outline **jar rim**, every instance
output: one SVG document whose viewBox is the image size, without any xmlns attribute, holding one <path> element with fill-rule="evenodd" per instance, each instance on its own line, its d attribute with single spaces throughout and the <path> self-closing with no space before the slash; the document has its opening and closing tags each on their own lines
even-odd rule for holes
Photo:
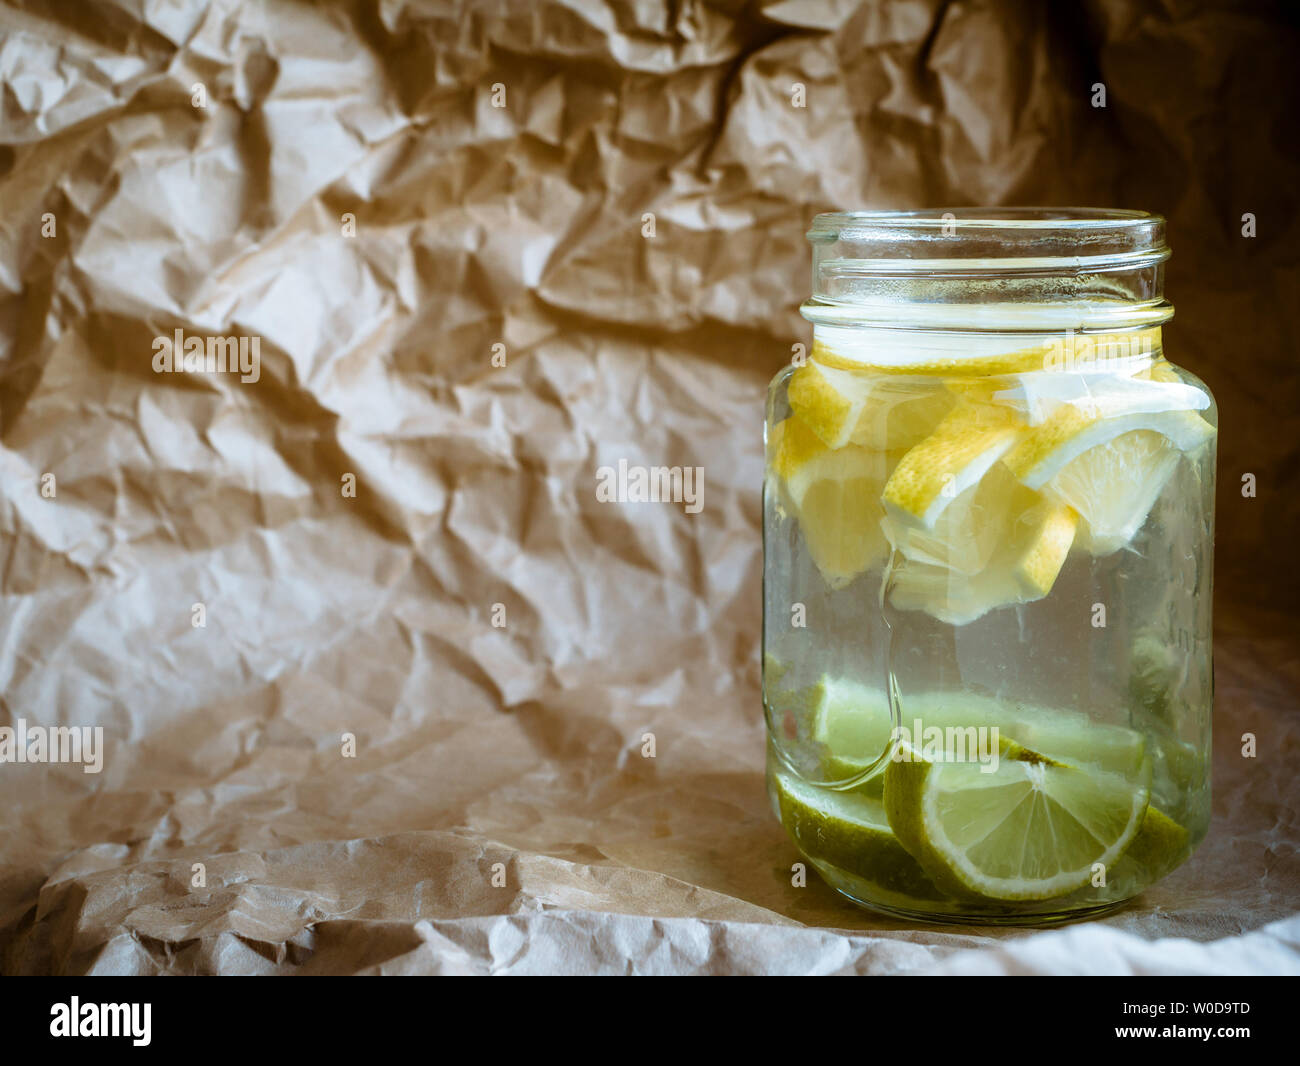
<svg viewBox="0 0 1300 1066">
<path fill-rule="evenodd" d="M 1164 264 L 1171 254 L 1165 239 L 1165 218 L 1149 212 L 1103 207 L 1020 207 L 1010 206 L 833 212 L 816 215 L 807 234 L 812 246 L 812 294 L 800 311 L 815 324 L 847 320 L 887 322 L 911 326 L 1006 322 L 1010 328 L 1022 329 L 1027 321 L 1060 323 L 1085 330 L 1099 323 L 1112 330 L 1119 323 L 1141 329 L 1170 319 L 1173 310 L 1163 298 Z"/>
<path fill-rule="evenodd" d="M 921 272 L 933 275 L 1068 274 L 1130 271 L 1163 263 L 1171 254 L 1165 240 L 1165 218 L 1148 212 L 1111 208 L 1081 207 L 968 207 L 837 212 L 816 215 L 806 236 L 815 247 L 819 267 L 825 273 L 846 276 L 897 275 Z"/>
<path fill-rule="evenodd" d="M 1111 231 L 1158 227 L 1163 228 L 1164 216 L 1144 211 L 1103 207 L 986 206 L 982 207 L 943 207 L 919 209 L 862 210 L 821 213 L 815 216 L 807 235 L 810 240 L 821 240 L 847 236 L 856 229 L 872 230 L 884 225 L 913 230 L 941 229 L 945 223 L 956 223 L 959 228 L 975 227 L 1002 230 L 1076 231 L 1083 229 Z"/>
</svg>

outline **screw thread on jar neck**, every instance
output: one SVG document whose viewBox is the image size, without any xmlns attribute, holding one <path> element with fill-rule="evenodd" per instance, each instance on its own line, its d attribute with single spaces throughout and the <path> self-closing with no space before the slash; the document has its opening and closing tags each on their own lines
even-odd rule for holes
<svg viewBox="0 0 1300 1066">
<path fill-rule="evenodd" d="M 1164 265 L 1170 254 L 1161 217 L 1145 213 L 1091 208 L 958 208 L 905 212 L 855 212 L 817 215 L 807 236 L 813 245 L 813 293 L 800 312 L 828 337 L 839 328 L 868 325 L 889 329 L 1050 335 L 1073 332 L 1147 330 L 1171 319 L 1174 310 L 1163 298 Z"/>
</svg>

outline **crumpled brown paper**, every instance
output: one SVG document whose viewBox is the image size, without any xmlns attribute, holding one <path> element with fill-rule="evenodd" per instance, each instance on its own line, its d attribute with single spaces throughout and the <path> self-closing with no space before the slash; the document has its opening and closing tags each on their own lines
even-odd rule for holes
<svg viewBox="0 0 1300 1066">
<path fill-rule="evenodd" d="M 0 764 L 0 962 L 5 973 L 1296 972 L 1300 967 L 1295 621 L 1300 572 L 1283 564 L 1299 515 L 1295 334 L 1277 312 L 1295 301 L 1297 159 L 1275 135 L 1296 106 L 1295 31 L 1233 8 L 913 3 L 638 4 L 610 3 L 147 6 L 15 4 L 0 14 L 0 283 L 0 721 L 103 729 L 102 772 L 71 764 Z M 809 284 L 805 226 L 818 209 L 979 202 L 1124 204 L 1170 216 L 1171 355 L 1210 381 L 1222 410 L 1214 828 L 1196 858 L 1122 913 L 1055 932 L 913 927 L 852 908 L 819 882 L 792 887 L 793 850 L 766 806 L 759 690 L 761 411 L 766 382 L 809 332 L 795 311 Z M 598 501 L 597 470 L 620 463 L 703 467 L 703 507 Z M 155 372 L 156 341 L 182 336 L 257 338 L 258 374 Z M 1258 218 L 1258 236 L 1240 237 L 1244 211 Z"/>
</svg>

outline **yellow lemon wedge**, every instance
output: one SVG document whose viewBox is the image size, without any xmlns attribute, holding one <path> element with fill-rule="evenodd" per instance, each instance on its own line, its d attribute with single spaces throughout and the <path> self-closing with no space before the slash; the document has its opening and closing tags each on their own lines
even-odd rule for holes
<svg viewBox="0 0 1300 1066">
<path fill-rule="evenodd" d="M 978 483 L 994 464 L 1015 445 L 1024 430 L 1014 410 L 991 404 L 961 401 L 939 423 L 933 432 L 904 455 L 889 477 L 883 492 L 883 502 L 892 519 L 901 524 L 933 529 L 943 511 L 965 491 Z"/>
<path fill-rule="evenodd" d="M 792 410 L 820 439 L 828 448 L 837 449 L 848 443 L 873 390 L 870 379 L 859 373 L 820 365 L 815 362 L 809 362 L 792 373 L 788 387 L 788 399 Z"/>
<path fill-rule="evenodd" d="M 1050 593 L 1070 551 L 1077 530 L 1078 516 L 1070 507 L 1040 499 L 1023 512 L 1008 518 L 1004 513 L 996 524 L 998 545 L 987 564 L 976 573 L 965 573 L 955 568 L 904 556 L 890 576 L 889 602 L 899 610 L 918 610 L 951 625 L 966 625 L 995 609 L 1042 599 Z"/>
<path fill-rule="evenodd" d="M 871 450 L 851 445 L 832 450 L 799 418 L 793 415 L 773 427 L 768 440 L 772 468 L 784 490 L 811 557 L 830 588 L 841 588 L 885 557 L 887 546 L 880 522 L 884 515 L 880 494 L 885 474 L 884 457 Z"/>
<path fill-rule="evenodd" d="M 1021 486 L 1002 464 L 994 464 L 980 481 L 957 496 L 943 511 L 931 529 L 895 518 L 887 513 L 884 525 L 887 538 L 894 549 L 910 562 L 946 568 L 972 576 L 984 569 L 1010 530 L 1010 517 L 1025 512 L 1040 499 L 1038 494 Z"/>
<path fill-rule="evenodd" d="M 829 448 L 836 449 L 851 443 L 900 454 L 928 434 L 953 405 L 955 397 L 939 383 L 932 382 L 910 385 L 853 371 L 821 365 L 813 361 L 797 369 L 791 377 L 788 388 L 788 399 L 792 410 Z"/>
<path fill-rule="evenodd" d="M 1106 555 L 1128 544 L 1143 525 L 1183 454 L 1194 452 L 1215 436 L 1215 428 L 1193 410 L 1164 410 L 1106 414 L 1103 400 L 1100 409 L 1064 404 L 1041 425 L 1028 431 L 1001 460 L 1026 487 L 1040 491 L 1080 513 L 1086 524 L 1085 546 L 1094 556 Z"/>
</svg>

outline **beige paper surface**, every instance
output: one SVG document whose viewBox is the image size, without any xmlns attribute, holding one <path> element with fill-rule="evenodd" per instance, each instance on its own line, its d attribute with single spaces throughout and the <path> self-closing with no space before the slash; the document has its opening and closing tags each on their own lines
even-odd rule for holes
<svg viewBox="0 0 1300 1066">
<path fill-rule="evenodd" d="M 738 14 L 723 4 L 473 4 L 136 6 L 24 4 L 0 12 L 0 486 L 0 724 L 103 728 L 103 766 L 0 764 L 0 970 L 9 973 L 523 973 L 1298 972 L 1300 965 L 1296 596 L 1300 572 L 1284 563 L 1297 527 L 1297 351 L 1277 309 L 1295 304 L 1297 160 L 1274 135 L 1294 107 L 1294 32 L 1230 11 L 1140 18 L 1127 3 L 1092 3 L 1075 19 L 1021 5 L 787 3 Z M 1214 828 L 1194 859 L 1124 912 L 1053 932 L 914 927 L 852 908 L 819 882 L 791 887 L 794 851 L 766 805 L 759 692 L 761 419 L 765 384 L 810 332 L 795 311 L 809 285 L 805 226 L 818 209 L 981 202 L 1114 203 L 1170 216 L 1171 356 L 1209 381 L 1222 405 Z M 597 471 L 628 464 L 704 467 L 702 506 L 600 502 Z M 155 372 L 156 341 L 181 336 L 258 340 L 257 374 Z M 1243 211 L 1259 217 L 1259 237 L 1239 237 Z M 1239 495 L 1243 471 L 1258 476 L 1257 496 Z"/>
</svg>

